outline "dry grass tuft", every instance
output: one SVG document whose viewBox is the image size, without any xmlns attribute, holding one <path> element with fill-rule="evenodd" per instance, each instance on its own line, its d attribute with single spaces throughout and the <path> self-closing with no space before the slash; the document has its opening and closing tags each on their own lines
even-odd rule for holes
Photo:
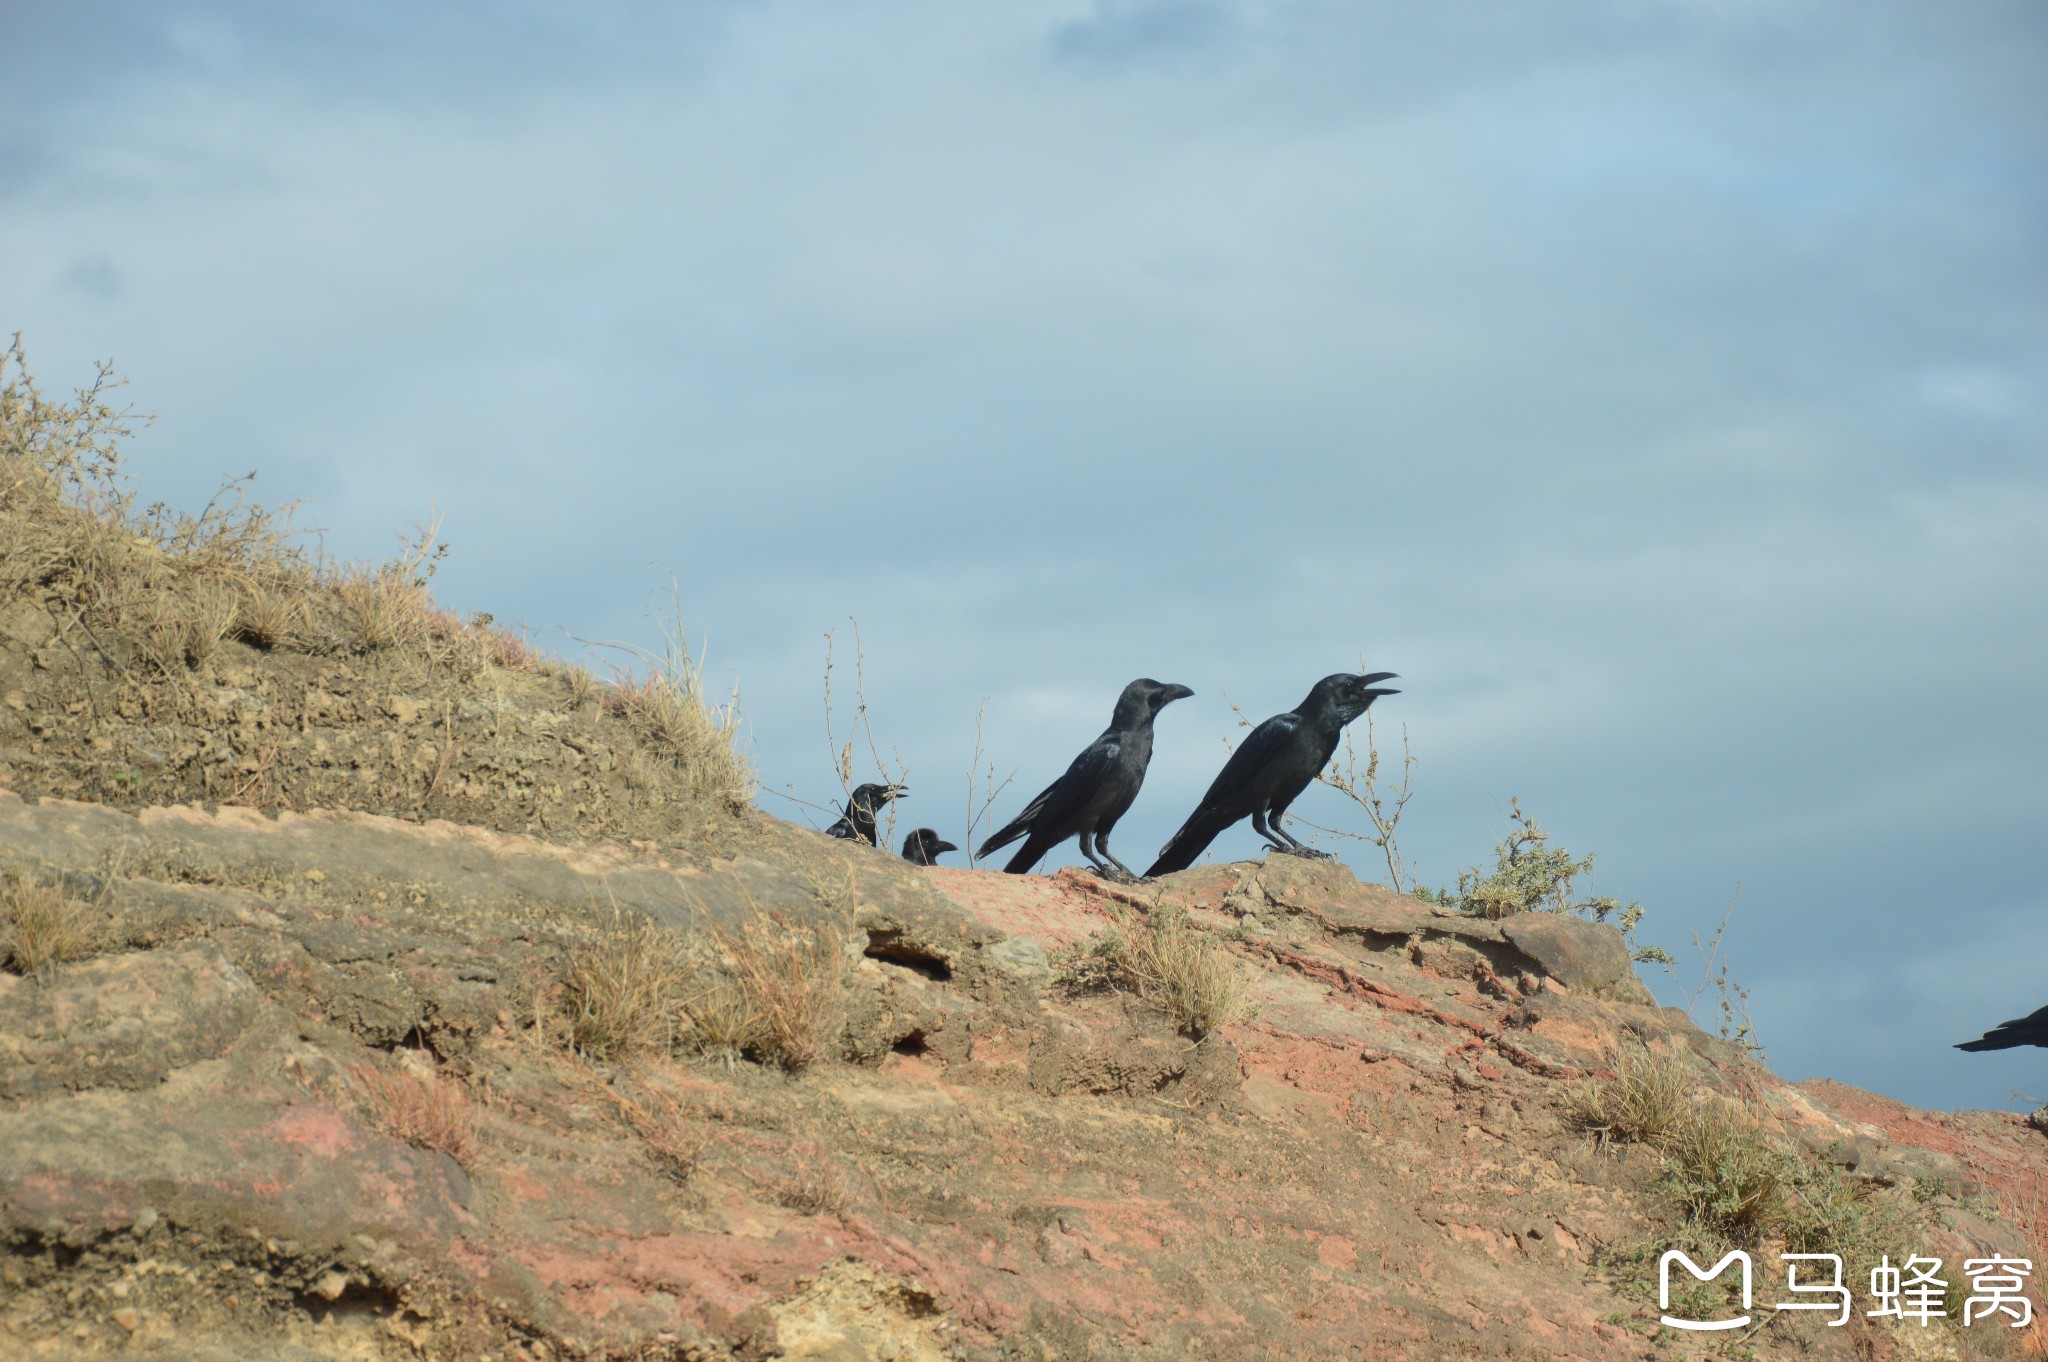
<svg viewBox="0 0 2048 1362">
<path fill-rule="evenodd" d="M 11 971 L 24 976 L 36 975 L 56 965 L 87 957 L 101 945 L 102 934 L 88 906 L 51 887 L 39 885 L 18 876 L 11 876 L 0 884 L 0 957 Z"/>
<path fill-rule="evenodd" d="M 313 589 L 311 573 L 265 572 L 238 582 L 235 615 L 230 636 L 252 647 L 267 651 L 281 648 L 309 646 L 314 632 L 310 596 Z"/>
<path fill-rule="evenodd" d="M 681 937 L 647 918 L 634 917 L 613 909 L 592 937 L 572 948 L 565 973 L 563 1002 L 568 1012 L 568 1043 L 576 1050 L 601 1059 L 613 1059 L 640 1050 L 666 1051 L 674 1041 L 678 1007 L 691 966 Z"/>
<path fill-rule="evenodd" d="M 234 588 L 225 581 L 197 578 L 180 588 L 155 592 L 140 611 L 140 642 L 145 660 L 166 676 L 205 666 L 236 627 L 239 605 Z"/>
<path fill-rule="evenodd" d="M 799 924 L 781 913 L 764 913 L 738 932 L 714 926 L 706 933 L 724 969 L 684 1005 L 690 1043 L 704 1053 L 745 1056 L 796 1073 L 835 1056 L 843 1028 L 850 970 L 846 935 L 828 924 Z"/>
<path fill-rule="evenodd" d="M 1191 923 L 1184 909 L 1172 905 L 1154 910 L 1144 929 L 1128 937 L 1125 966 L 1142 997 L 1162 1008 L 1181 1032 L 1197 1040 L 1246 1012 L 1246 975 L 1226 949 Z"/>
<path fill-rule="evenodd" d="M 792 1173 L 774 1187 L 774 1199 L 780 1204 L 803 1215 L 843 1214 L 850 1206 L 850 1195 L 843 1172 L 825 1147 L 814 1141 L 795 1146 Z"/>
<path fill-rule="evenodd" d="M 1060 956 L 1056 965 L 1059 977 L 1072 988 L 1126 987 L 1162 1010 L 1180 1032 L 1198 1041 L 1227 1023 L 1249 1015 L 1247 975 L 1225 947 L 1191 921 L 1182 905 L 1161 903 L 1138 923 L 1125 911 L 1114 926 Z"/>
<path fill-rule="evenodd" d="M 494 617 L 487 612 L 475 612 L 466 625 L 490 666 L 526 675 L 538 672 L 544 665 L 543 655 L 527 636 L 496 625 Z"/>
<path fill-rule="evenodd" d="M 475 1146 L 475 1115 L 462 1085 L 436 1074 L 425 1078 L 405 1071 L 389 1071 L 365 1062 L 349 1065 L 350 1081 L 361 1092 L 371 1123 L 391 1137 L 418 1148 L 442 1153 L 461 1161 Z"/>
<path fill-rule="evenodd" d="M 1657 1143 L 1674 1129 L 1686 1111 L 1693 1081 L 1681 1064 L 1668 1058 L 1622 1052 L 1614 1059 L 1614 1078 L 1590 1083 L 1572 1095 L 1566 1114 L 1576 1128 L 1596 1136 L 1603 1143 Z"/>
<path fill-rule="evenodd" d="M 1781 1186 L 1794 1175 L 1794 1162 L 1756 1121 L 1710 1092 L 1699 1092 L 1696 1078 L 1674 1057 L 1622 1053 L 1615 1058 L 1615 1077 L 1589 1084 L 1572 1095 L 1566 1114 L 1571 1124 L 1605 1142 L 1642 1144 L 1655 1150 L 1663 1162 L 1663 1182 L 1676 1195 L 1687 1221 L 1725 1235 L 1753 1238 L 1758 1228 L 1778 1215 Z"/>
<path fill-rule="evenodd" d="M 690 1115 L 668 1095 L 650 1087 L 642 1089 L 642 1100 L 628 1095 L 613 1085 L 592 1079 L 594 1086 L 641 1142 L 655 1166 L 674 1183 L 683 1184 L 697 1171 L 703 1154 L 710 1143 L 709 1137 L 692 1127 Z"/>
<path fill-rule="evenodd" d="M 680 617 L 680 595 L 676 594 L 673 618 L 662 626 L 662 646 L 658 653 L 623 645 L 612 645 L 639 658 L 649 669 L 638 679 L 622 672 L 598 696 L 602 708 L 629 721 L 656 751 L 683 774 L 689 789 L 698 796 L 736 811 L 751 801 L 756 787 L 753 770 L 738 747 L 739 732 L 738 693 L 713 704 L 705 695 L 703 657 L 690 653 Z"/>
<path fill-rule="evenodd" d="M 421 649 L 431 636 L 431 602 L 423 585 L 388 567 L 369 567 L 358 565 L 340 570 L 329 586 L 339 607 L 349 651 L 364 654 L 401 649 Z"/>
</svg>

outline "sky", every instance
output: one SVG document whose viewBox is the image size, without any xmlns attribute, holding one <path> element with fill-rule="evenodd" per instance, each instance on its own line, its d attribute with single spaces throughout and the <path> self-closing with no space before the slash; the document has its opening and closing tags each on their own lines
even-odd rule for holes
<svg viewBox="0 0 2048 1362">
<path fill-rule="evenodd" d="M 1712 1028 L 1717 1000 L 1692 939 L 1715 934 L 1777 1072 L 1843 1080 L 1934 1108 L 2025 1106 L 2048 1097 L 2048 1052 L 1963 1055 L 1949 1046 L 2048 1002 L 2048 627 L 2048 10 L 2030 0 L 1559 0 L 1559 4 L 1135 0 L 720 4 L 0 3 L 0 332 L 19 331 L 46 387 L 77 386 L 110 357 L 153 422 L 129 449 L 148 494 L 188 506 L 248 469 L 339 557 L 386 556 L 415 521 L 442 515 L 444 601 L 519 624 L 566 657 L 594 638 L 651 646 L 674 601 L 716 687 L 737 686 L 766 810 L 819 823 L 839 794 L 822 697 L 827 634 L 834 635 L 834 733 L 847 736 L 856 626 L 868 718 L 909 820 L 965 841 L 978 712 L 1005 820 L 1100 731 L 1124 682 L 1147 675 L 1197 691 L 1162 714 L 1150 779 L 1111 845 L 1142 865 L 1194 806 L 1238 726 L 1293 707 L 1326 672 L 1397 671 L 1374 731 L 1418 763 L 1396 839 L 1425 885 L 1491 861 L 1513 800 L 1595 869 L 1586 890 L 1644 904 L 1640 938 L 1679 957 L 1646 980 Z M 1364 819 L 1335 791 L 1310 789 L 1298 814 L 1355 833 Z M 1367 878 L 1386 878 L 1375 847 L 1324 838 Z M 1215 843 L 1224 859 L 1257 853 L 1244 826 Z"/>
</svg>

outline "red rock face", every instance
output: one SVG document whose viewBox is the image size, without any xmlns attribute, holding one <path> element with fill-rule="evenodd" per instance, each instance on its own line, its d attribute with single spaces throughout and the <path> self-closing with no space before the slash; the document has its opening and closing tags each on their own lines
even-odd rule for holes
<svg viewBox="0 0 2048 1362">
<path fill-rule="evenodd" d="M 1929 1251 L 2041 1248 L 2027 1189 L 2043 1187 L 2048 1141 L 2013 1117 L 1922 1113 L 1834 1084 L 1783 1085 L 1748 1056 L 1648 1003 L 1612 930 L 1570 920 L 1472 922 L 1356 881 L 1342 867 L 1289 859 L 1196 869 L 1148 886 L 929 867 L 755 819 L 734 856 L 676 847 L 584 847 L 359 815 L 146 814 L 0 798 L 0 854 L 76 894 L 105 920 L 96 951 L 34 980 L 0 977 L 0 1354 L 206 1346 L 227 1357 L 637 1357 L 1158 1358 L 1645 1357 L 1656 1348 L 1654 1283 L 1622 1250 L 1665 1242 L 1674 1217 L 1646 1150 L 1600 1150 L 1565 1120 L 1574 1096 L 1632 1046 L 1684 1067 L 1698 1093 L 1736 1100 L 1793 1148 L 1834 1151 L 1880 1197 L 1919 1187 L 1953 1226 Z M 761 910 L 837 926 L 847 944 L 842 1059 L 798 1074 L 647 1048 L 601 1063 L 564 1048 L 561 979 L 568 953 L 614 905 L 676 930 L 765 931 Z M 1177 910 L 1242 981 L 1250 1011 L 1194 1041 L 1158 999 L 1123 987 L 1077 991 L 1061 981 L 1079 947 Z M 350 1075 L 359 1063 L 465 1104 L 475 1130 L 453 1156 L 401 1127 Z M 1885 1356 L 1896 1339 L 1870 1324 L 1833 1332 L 1802 1318 L 1771 1329 L 1815 1357 Z M 1989 1336 L 1949 1331 L 1960 1356 Z"/>
</svg>

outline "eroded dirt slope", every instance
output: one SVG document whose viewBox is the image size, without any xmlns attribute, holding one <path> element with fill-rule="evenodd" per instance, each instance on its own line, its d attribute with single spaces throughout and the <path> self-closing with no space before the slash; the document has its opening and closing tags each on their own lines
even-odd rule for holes
<svg viewBox="0 0 2048 1362">
<path fill-rule="evenodd" d="M 1614 1254 L 1667 1228 L 1646 1155 L 1602 1152 L 1563 1119 L 1572 1091 L 1628 1044 L 1666 1055 L 1877 1187 L 1918 1190 L 1970 1252 L 2025 1249 L 2005 1195 L 2048 1169 L 2040 1136 L 2014 1117 L 1917 1114 L 1845 1088 L 1795 1088 L 1648 999 L 1612 929 L 1550 916 L 1471 922 L 1354 881 L 1342 867 L 1287 858 L 1193 871 L 1133 892 L 1075 874 L 1025 878 L 941 867 L 929 872 L 763 818 L 720 845 L 586 844 L 367 814 L 116 808 L 0 795 L 0 860 L 105 916 L 102 952 L 31 978 L 0 978 L 0 1354 L 332 1358 L 789 1357 L 928 1358 L 1659 1357 L 1653 1307 Z M 606 1065 L 567 1054 L 547 1020 L 565 953 L 610 914 L 642 915 L 679 930 L 746 923 L 763 907 L 846 925 L 855 988 L 837 1061 L 801 1073 L 649 1054 Z M 1256 1014 L 1194 1044 L 1127 992 L 1074 993 L 1054 981 L 1055 954 L 1167 894 L 1248 972 Z M 364 1095 L 363 1065 L 461 1085 L 478 1123 L 459 1160 L 398 1138 Z M 1773 1357 L 1977 1355 L 1991 1336 L 1800 1325 L 1744 1345 Z"/>
</svg>

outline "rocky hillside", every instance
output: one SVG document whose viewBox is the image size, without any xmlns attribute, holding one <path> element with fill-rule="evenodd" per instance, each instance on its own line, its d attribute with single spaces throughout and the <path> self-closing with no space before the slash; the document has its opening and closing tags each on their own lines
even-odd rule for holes
<svg viewBox="0 0 2048 1362">
<path fill-rule="evenodd" d="M 1357 882 L 1340 867 L 1284 858 L 1194 871 L 1133 891 L 1071 873 L 1027 879 L 904 863 L 755 816 L 732 855 L 645 844 L 583 844 L 359 813 L 116 808 L 0 798 L 0 852 L 19 877 L 73 903 L 92 947 L 31 977 L 0 975 L 0 1354 L 263 1358 L 1069 1358 L 1644 1357 L 1662 1355 L 1647 1247 L 1670 1241 L 1683 1220 L 1657 1152 L 1585 1134 L 1582 1097 L 1630 1053 L 1679 1067 L 1696 1101 L 1724 1094 L 1865 1196 L 1914 1208 L 1918 1251 L 2026 1252 L 2028 1227 L 2008 1213 L 2048 1167 L 2048 1144 L 2016 1117 L 1917 1113 L 1849 1089 L 1792 1086 L 1648 999 L 1613 929 L 1554 916 L 1471 921 Z M 648 921 L 684 940 L 761 928 L 769 907 L 837 943 L 843 971 L 831 1053 L 798 1071 L 651 1035 L 600 1060 L 569 1045 L 563 989 L 582 945 Z M 1136 932 L 1175 902 L 1248 986 L 1240 1014 L 1192 1042 L 1156 996 L 1089 982 L 1087 943 Z M 1742 1347 L 1767 1356 L 2012 1356 L 2012 1330 L 1785 1319 Z"/>
</svg>

